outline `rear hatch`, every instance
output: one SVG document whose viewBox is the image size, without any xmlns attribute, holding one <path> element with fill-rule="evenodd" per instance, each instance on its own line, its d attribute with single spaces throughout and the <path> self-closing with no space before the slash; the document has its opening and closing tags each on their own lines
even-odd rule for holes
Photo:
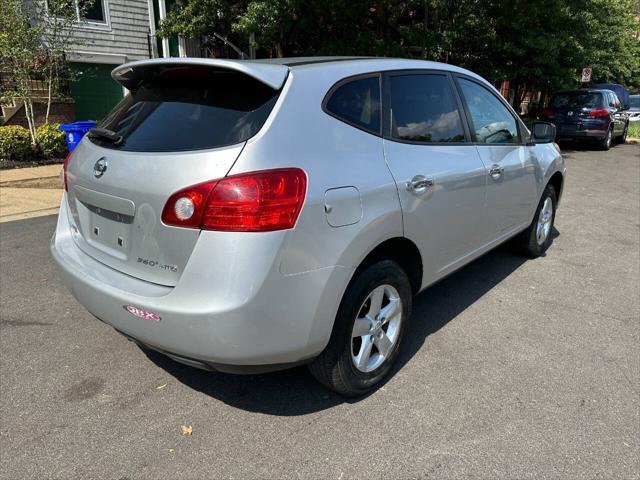
<svg viewBox="0 0 640 480">
<path fill-rule="evenodd" d="M 554 117 L 554 122 L 561 126 L 566 124 L 570 128 L 574 128 L 583 123 L 589 120 L 589 112 L 592 110 L 603 108 L 604 100 L 602 93 L 596 92 L 583 92 L 578 91 L 574 92 L 565 92 L 557 94 L 553 99 L 551 105 Z"/>
<path fill-rule="evenodd" d="M 165 203 L 171 194 L 185 187 L 225 176 L 242 151 L 246 140 L 258 132 L 271 112 L 287 74 L 285 66 L 267 66 L 281 68 L 279 80 L 275 69 L 267 69 L 267 74 L 247 63 L 218 61 L 203 61 L 193 64 L 173 60 L 136 62 L 116 69 L 113 76 L 131 91 L 98 126 L 105 131 L 87 135 L 74 152 L 67 167 L 68 203 L 73 220 L 73 236 L 80 249 L 97 260 L 115 269 L 144 280 L 168 286 L 176 285 L 197 241 L 201 230 L 163 225 L 161 217 Z"/>
</svg>

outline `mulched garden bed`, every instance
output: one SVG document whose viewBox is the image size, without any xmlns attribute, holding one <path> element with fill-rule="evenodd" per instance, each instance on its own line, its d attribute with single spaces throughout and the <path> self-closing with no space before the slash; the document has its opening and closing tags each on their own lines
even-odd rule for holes
<svg viewBox="0 0 640 480">
<path fill-rule="evenodd" d="M 64 162 L 64 158 L 55 158 L 53 159 L 40 159 L 19 161 L 15 160 L 10 160 L 0 159 L 0 170 L 8 169 L 21 168 L 25 168 L 41 166 L 56 164 L 61 164 Z"/>
</svg>

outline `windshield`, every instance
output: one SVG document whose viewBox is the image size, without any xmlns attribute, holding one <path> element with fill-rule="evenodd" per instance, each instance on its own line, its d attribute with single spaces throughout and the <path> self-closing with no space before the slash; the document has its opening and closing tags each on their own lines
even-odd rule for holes
<svg viewBox="0 0 640 480">
<path fill-rule="evenodd" d="M 278 96 L 279 92 L 243 74 L 205 68 L 164 68 L 145 77 L 135 89 L 121 101 L 98 126 L 109 130 L 123 139 L 117 144 L 99 136 L 93 137 L 92 141 L 104 147 L 128 151 L 158 152 L 163 151 L 183 151 L 213 148 L 241 143 L 256 134 L 266 120 Z"/>
<path fill-rule="evenodd" d="M 564 93 L 558 94 L 552 99 L 552 107 L 558 109 L 590 108 L 597 108 L 602 106 L 603 102 L 603 98 L 601 93 L 593 92 L 568 92 Z"/>
</svg>

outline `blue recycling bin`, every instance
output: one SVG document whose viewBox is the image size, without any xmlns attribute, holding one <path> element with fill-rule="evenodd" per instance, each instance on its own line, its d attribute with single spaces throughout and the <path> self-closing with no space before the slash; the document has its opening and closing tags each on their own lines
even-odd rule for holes
<svg viewBox="0 0 640 480">
<path fill-rule="evenodd" d="M 79 143 L 84 135 L 92 128 L 96 126 L 96 121 L 77 121 L 70 124 L 63 124 L 59 126 L 60 130 L 64 132 L 66 136 L 66 140 L 68 147 L 69 152 L 73 151 Z"/>
</svg>

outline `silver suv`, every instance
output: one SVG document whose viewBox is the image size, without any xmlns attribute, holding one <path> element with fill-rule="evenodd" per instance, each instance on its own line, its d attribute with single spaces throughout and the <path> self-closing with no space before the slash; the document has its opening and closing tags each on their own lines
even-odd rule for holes
<svg viewBox="0 0 640 480">
<path fill-rule="evenodd" d="M 244 61 L 197 59 L 148 60 L 119 66 L 111 75 L 131 92 L 80 144 L 64 165 L 65 192 L 51 249 L 70 292 L 93 314 L 145 348 L 157 350 L 180 362 L 205 369 L 229 372 L 262 372 L 306 363 L 318 381 L 345 395 L 362 395 L 381 381 L 397 357 L 411 317 L 412 296 L 513 236 L 528 256 L 541 256 L 551 243 L 554 217 L 563 185 L 565 166 L 554 139 L 554 126 L 540 122 L 530 132 L 494 88 L 476 74 L 450 65 L 414 60 L 339 57 Z"/>
</svg>

